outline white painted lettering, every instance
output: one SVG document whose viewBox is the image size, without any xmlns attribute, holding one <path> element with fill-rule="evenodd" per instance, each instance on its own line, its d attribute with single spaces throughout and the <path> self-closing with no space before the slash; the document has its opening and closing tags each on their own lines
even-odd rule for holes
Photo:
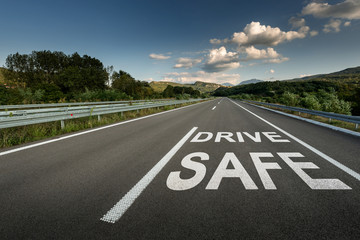
<svg viewBox="0 0 360 240">
<path fill-rule="evenodd" d="M 201 132 L 197 133 L 193 139 L 192 138 L 191 142 L 206 142 L 210 140 L 213 136 L 213 133 L 209 132 Z M 202 134 L 203 135 L 208 135 L 205 138 L 201 139 Z"/>
<path fill-rule="evenodd" d="M 168 177 L 166 183 L 168 188 L 172 190 L 178 191 L 191 189 L 192 188 L 196 186 L 202 181 L 205 176 L 206 172 L 206 166 L 201 163 L 193 161 L 191 159 L 196 157 L 201 158 L 199 159 L 203 161 L 205 160 L 209 160 L 209 156 L 207 153 L 201 152 L 194 152 L 196 153 L 187 154 L 189 155 L 185 156 L 181 162 L 181 165 L 185 168 L 193 170 L 196 172 L 194 176 L 188 179 L 184 179 L 180 178 L 180 171 L 171 172 Z"/>
<path fill-rule="evenodd" d="M 289 140 L 285 139 L 274 139 L 277 138 L 281 138 L 281 137 L 279 134 L 278 136 L 276 132 L 262 132 L 264 136 L 265 135 L 271 142 L 290 142 Z"/>
<path fill-rule="evenodd" d="M 223 138 L 227 140 L 229 142 L 234 142 L 236 141 L 231 138 L 233 135 L 233 133 L 229 132 L 218 132 L 216 136 L 215 142 L 220 142 L 221 140 L 221 138 Z"/>
<path fill-rule="evenodd" d="M 255 135 L 253 136 L 247 132 L 243 132 L 244 136 L 245 135 L 255 142 L 261 142 L 261 137 L 259 132 L 255 132 Z"/>
<path fill-rule="evenodd" d="M 223 178 L 239 178 L 242 182 L 246 189 L 258 189 L 258 188 L 247 172 L 234 153 L 230 152 L 226 153 L 206 187 L 207 190 L 217 190 Z M 235 169 L 226 169 L 230 161 L 233 165 Z"/>
<path fill-rule="evenodd" d="M 295 152 L 291 152 L 293 153 L 277 153 L 285 162 L 290 168 L 292 168 L 297 175 L 312 189 L 319 190 L 340 190 L 340 189 L 344 190 L 351 189 L 350 187 L 338 179 L 314 179 L 304 172 L 303 169 L 318 169 L 320 168 L 313 163 L 311 162 L 293 162 L 290 158 L 304 157 L 301 153 Z"/>
<path fill-rule="evenodd" d="M 275 190 L 277 189 L 267 171 L 267 169 L 281 169 L 281 168 L 277 163 L 271 162 L 261 162 L 260 158 L 265 157 L 273 157 L 272 153 L 267 152 L 263 152 L 265 153 L 250 153 L 250 155 L 257 170 L 265 189 Z"/>
<path fill-rule="evenodd" d="M 238 139 L 239 142 L 244 142 L 244 139 L 241 133 L 242 132 L 236 132 Z"/>
</svg>

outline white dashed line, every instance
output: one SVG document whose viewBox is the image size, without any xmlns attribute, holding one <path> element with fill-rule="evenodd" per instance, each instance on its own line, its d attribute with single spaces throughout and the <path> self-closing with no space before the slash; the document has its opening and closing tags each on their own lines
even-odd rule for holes
<svg viewBox="0 0 360 240">
<path fill-rule="evenodd" d="M 157 175 L 176 153 L 184 144 L 191 136 L 197 129 L 199 127 L 194 127 L 157 163 L 125 196 L 122 197 L 120 201 L 115 204 L 113 208 L 108 211 L 100 220 L 110 223 L 114 223 L 119 220 L 122 216 L 133 203 Z"/>
<path fill-rule="evenodd" d="M 216 106 L 215 106 L 211 109 L 214 110 L 216 109 Z"/>
</svg>

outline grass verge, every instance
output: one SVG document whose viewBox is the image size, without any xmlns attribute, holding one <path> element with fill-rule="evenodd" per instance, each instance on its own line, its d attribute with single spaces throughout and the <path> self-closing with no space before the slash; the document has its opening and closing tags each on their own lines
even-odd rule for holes
<svg viewBox="0 0 360 240">
<path fill-rule="evenodd" d="M 188 103 L 180 105 L 172 106 L 168 106 L 157 108 L 144 109 L 137 111 L 133 111 L 123 112 L 123 114 L 119 113 L 105 115 L 101 115 L 100 121 L 98 121 L 98 117 L 96 116 L 87 117 L 69 120 L 66 120 L 64 129 L 61 129 L 60 121 L 47 123 L 30 125 L 26 126 L 3 129 L 1 129 L 0 134 L 0 148 L 4 148 L 13 146 L 25 143 L 36 141 L 55 136 L 87 129 L 93 128 L 110 124 L 123 121 L 140 117 L 181 107 L 193 104 L 194 103 Z"/>
</svg>

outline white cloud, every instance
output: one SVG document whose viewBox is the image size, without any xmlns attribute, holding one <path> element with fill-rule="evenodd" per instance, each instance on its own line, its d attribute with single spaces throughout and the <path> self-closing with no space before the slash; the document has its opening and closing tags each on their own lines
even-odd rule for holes
<svg viewBox="0 0 360 240">
<path fill-rule="evenodd" d="M 269 46 L 275 46 L 283 42 L 287 41 L 291 41 L 298 38 L 305 38 L 309 31 L 310 30 L 308 26 L 302 26 L 296 31 L 290 31 L 286 32 L 282 31 L 277 27 L 274 28 L 270 26 L 261 25 L 260 22 L 252 22 L 246 25 L 242 32 L 235 32 L 230 40 L 226 39 L 223 41 L 226 43 L 234 43 L 240 46 L 262 45 Z M 295 23 L 295 20 L 293 24 L 297 25 L 301 24 L 302 21 Z"/>
<path fill-rule="evenodd" d="M 312 75 L 310 74 L 301 74 L 300 77 L 301 78 L 307 77 Z"/>
<path fill-rule="evenodd" d="M 153 78 L 147 78 L 145 79 L 144 80 L 144 81 L 148 81 L 149 82 L 153 81 Z"/>
<path fill-rule="evenodd" d="M 201 63 L 202 59 L 198 58 L 200 59 L 184 58 L 180 58 L 176 60 L 178 61 L 177 62 L 174 66 L 174 68 L 184 68 L 189 69 L 193 67 L 197 64 Z"/>
<path fill-rule="evenodd" d="M 206 72 L 217 72 L 236 68 L 240 67 L 238 52 L 227 52 L 226 48 L 223 46 L 218 49 L 212 49 L 207 56 L 207 58 L 203 68 Z"/>
<path fill-rule="evenodd" d="M 345 22 L 344 25 L 345 27 L 349 27 L 351 24 L 351 22 L 349 21 Z"/>
<path fill-rule="evenodd" d="M 176 72 L 166 73 L 160 81 L 167 81 L 181 83 L 193 83 L 197 81 L 207 82 L 214 83 L 222 84 L 225 83 L 230 83 L 235 85 L 239 83 L 241 80 L 240 74 L 233 74 L 219 73 L 215 72 L 211 73 L 203 71 L 198 71 L 193 73 L 187 72 L 182 72 L 180 73 Z"/>
<path fill-rule="evenodd" d="M 148 56 L 152 59 L 161 60 L 165 60 L 171 58 L 171 56 L 167 56 L 162 54 L 157 54 L 153 53 Z"/>
<path fill-rule="evenodd" d="M 270 74 L 274 74 L 275 72 L 275 70 L 271 69 L 270 70 Z"/>
<path fill-rule="evenodd" d="M 255 60 L 265 59 L 264 63 L 281 63 L 289 60 L 289 58 L 285 57 L 278 53 L 272 48 L 262 49 L 258 49 L 253 46 L 245 48 L 244 52 L 248 55 L 247 56 L 244 60 L 244 61 Z"/>
<path fill-rule="evenodd" d="M 276 58 L 280 57 L 280 53 L 279 55 L 273 48 L 261 49 L 261 50 L 254 47 L 255 46 L 250 46 L 245 49 L 245 51 L 247 54 L 247 60 L 258 59 Z"/>
<path fill-rule="evenodd" d="M 358 0 L 346 0 L 342 2 L 334 5 L 331 5 L 327 3 L 323 3 L 313 2 L 309 4 L 303 8 L 302 13 L 304 15 L 313 15 L 314 17 L 321 18 L 331 18 L 354 19 L 360 19 L 360 1 Z"/>
<path fill-rule="evenodd" d="M 263 61 L 266 63 L 276 63 L 278 64 L 283 62 L 291 60 L 287 57 L 279 57 L 281 58 L 270 59 Z"/>
<path fill-rule="evenodd" d="M 289 22 L 292 26 L 294 28 L 299 28 L 305 26 L 305 19 L 303 18 L 295 17 L 291 17 L 289 20 Z"/>
<path fill-rule="evenodd" d="M 313 31 L 310 31 L 310 36 L 313 37 L 317 35 L 318 35 L 319 32 L 315 30 L 311 30 Z"/>
<path fill-rule="evenodd" d="M 328 24 L 325 24 L 324 27 L 323 31 L 326 33 L 335 32 L 340 32 L 340 28 L 342 21 L 338 19 L 331 19 Z"/>
<path fill-rule="evenodd" d="M 220 44 L 223 42 L 219 39 L 213 38 L 215 39 L 210 39 L 210 43 L 213 44 Z"/>
</svg>

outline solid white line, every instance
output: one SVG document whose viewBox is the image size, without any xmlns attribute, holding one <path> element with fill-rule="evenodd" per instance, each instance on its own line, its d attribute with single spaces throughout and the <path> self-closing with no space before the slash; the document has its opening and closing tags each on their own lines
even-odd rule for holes
<svg viewBox="0 0 360 240">
<path fill-rule="evenodd" d="M 30 145 L 13 149 L 8 151 L 0 152 L 0 156 L 6 155 L 12 153 L 28 149 L 47 144 L 59 141 L 78 136 L 105 129 L 132 122 L 152 117 L 167 113 L 178 110 L 194 106 L 199 104 L 206 103 L 204 102 L 200 103 L 190 105 L 162 112 L 153 114 L 146 116 L 134 119 L 105 126 L 94 129 L 88 130 L 83 132 L 77 133 L 71 135 L 65 136 L 58 138 Z"/>
<path fill-rule="evenodd" d="M 191 136 L 197 129 L 199 127 L 193 127 L 166 155 L 138 182 L 125 196 L 123 196 L 121 200 L 115 204 L 113 208 L 108 211 L 100 220 L 111 223 L 114 223 L 121 218 L 126 211 L 133 203 L 136 199 L 142 192 L 146 188 L 162 169 L 170 160 Z"/>
<path fill-rule="evenodd" d="M 330 157 L 313 147 L 294 136 L 282 129 L 273 124 L 257 115 L 249 110 L 243 107 L 235 102 L 231 100 L 229 100 L 241 108 L 258 118 L 276 129 L 280 131 L 294 140 L 310 150 L 334 165 L 360 181 L 360 174 L 347 167 L 334 159 Z"/>
<path fill-rule="evenodd" d="M 212 110 L 216 109 L 216 107 L 215 105 L 212 109 Z"/>
</svg>

